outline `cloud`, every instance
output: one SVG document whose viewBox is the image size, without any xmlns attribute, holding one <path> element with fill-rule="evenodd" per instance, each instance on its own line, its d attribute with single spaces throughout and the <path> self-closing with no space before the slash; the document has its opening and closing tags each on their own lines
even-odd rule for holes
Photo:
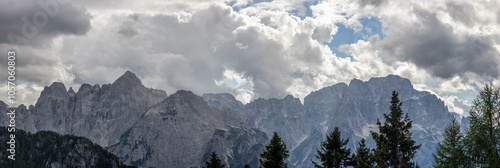
<svg viewBox="0 0 500 168">
<path fill-rule="evenodd" d="M 16 52 L 16 66 L 15 64 L 16 72 L 16 81 L 21 82 L 28 82 L 37 84 L 42 86 L 49 85 L 53 82 L 64 82 L 69 84 L 75 77 L 67 72 L 71 66 L 62 63 L 61 57 L 62 55 L 53 50 L 48 50 L 44 48 L 37 48 L 29 46 L 18 46 Z M 0 52 L 5 53 L 12 50 L 12 46 L 5 44 L 0 44 Z M 3 64 L 0 64 L 0 68 L 7 69 L 7 57 L 0 57 L 0 61 Z M 0 79 L 7 79 L 7 73 L 0 73 Z"/>
<path fill-rule="evenodd" d="M 137 28 L 135 28 L 140 16 L 141 15 L 135 14 L 131 14 L 133 15 L 130 15 L 128 20 L 123 21 L 118 32 L 124 36 L 128 37 L 132 37 L 138 34 L 139 33 Z"/>
<path fill-rule="evenodd" d="M 290 87 L 295 78 L 310 78 L 320 71 L 318 67 L 323 66 L 323 54 L 330 51 L 321 43 L 330 40 L 336 29 L 331 22 L 321 22 L 310 19 L 302 20 L 285 12 L 279 11 L 270 11 L 254 16 L 248 16 L 232 11 L 231 7 L 215 4 L 204 9 L 189 13 L 187 18 L 181 18 L 176 14 L 158 14 L 152 15 L 140 13 L 126 14 L 118 13 L 96 16 L 92 24 L 95 28 L 86 34 L 88 38 L 70 37 L 65 37 L 57 50 L 64 55 L 63 62 L 67 65 L 71 65 L 70 73 L 75 75 L 75 83 L 108 83 L 116 78 L 116 74 L 125 69 L 134 71 L 142 78 L 148 81 L 144 83 L 152 87 L 164 89 L 171 93 L 178 89 L 188 89 L 200 94 L 207 92 L 233 92 L 242 94 L 242 99 L 247 100 L 249 94 L 255 97 L 283 97 L 291 92 Z M 247 90 L 218 84 L 213 81 L 220 81 L 228 78 L 225 74 L 226 70 L 230 70 L 252 83 Z M 317 89 L 322 84 L 312 84 L 316 81 L 308 79 L 305 85 L 314 85 L 307 90 Z M 259 22 L 264 18 L 269 18 L 268 26 Z M 109 72 L 115 75 L 108 75 L 101 72 Z M 77 47 L 82 45 L 86 48 Z M 247 93 L 248 89 L 253 91 Z"/>
<path fill-rule="evenodd" d="M 422 9 L 416 8 L 414 13 L 418 21 L 411 24 L 397 25 L 397 30 L 392 29 L 386 32 L 386 38 L 380 44 L 386 51 L 391 53 L 388 61 L 394 59 L 413 62 L 418 66 L 429 71 L 432 75 L 442 78 L 450 78 L 456 75 L 461 75 L 467 72 L 471 72 L 483 76 L 499 77 L 499 69 L 498 67 L 500 55 L 497 50 L 493 47 L 494 43 L 490 38 L 473 36 L 465 34 L 454 34 L 452 26 L 445 24 L 438 19 L 435 13 Z"/>
<path fill-rule="evenodd" d="M 359 0 L 358 3 L 359 3 L 361 7 L 365 7 L 371 5 L 377 7 L 386 2 L 385 0 Z"/>
<path fill-rule="evenodd" d="M 444 102 L 450 112 L 455 112 L 459 114 L 461 116 L 468 115 L 470 108 L 471 110 L 472 105 L 470 102 L 459 99 L 457 96 L 446 96 L 441 98 Z"/>
<path fill-rule="evenodd" d="M 11 104 L 7 99 L 1 99 L 1 101 L 3 101 L 9 105 L 14 107 L 19 105 L 21 104 L 25 104 L 26 106 L 33 105 L 34 105 L 40 95 L 40 94 L 44 87 L 35 84 L 25 83 L 19 83 L 14 87 L 16 88 L 16 92 L 15 96 L 14 103 Z M 7 98 L 8 96 L 7 87 L 6 83 L 2 83 L 0 86 L 0 96 Z"/>
<path fill-rule="evenodd" d="M 65 54 L 63 60 L 65 64 L 72 65 L 71 72 L 75 77 L 75 83 L 110 83 L 126 70 L 132 70 L 140 77 L 154 83 L 144 83 L 155 88 L 164 89 L 171 93 L 179 89 L 189 89 L 201 94 L 203 90 L 215 92 L 226 90 L 219 89 L 213 79 L 221 79 L 224 69 L 222 65 L 224 56 L 214 54 L 226 40 L 233 38 L 232 31 L 244 23 L 232 11 L 230 7 L 212 6 L 205 9 L 191 13 L 191 17 L 186 20 L 175 15 L 165 15 L 161 14 L 151 15 L 139 13 L 129 14 L 116 13 L 99 15 L 92 23 L 96 28 L 87 33 L 87 38 L 71 37 L 64 38 L 58 52 Z M 87 46 L 82 49 L 82 45 Z"/>
<path fill-rule="evenodd" d="M 165 90 L 170 94 L 179 89 L 187 89 L 199 94 L 210 92 L 229 92 L 245 102 L 260 97 L 268 98 L 272 97 L 281 98 L 288 94 L 301 98 L 312 91 L 341 82 L 348 82 L 354 78 L 365 80 L 370 78 L 396 74 L 410 79 L 416 88 L 438 94 L 468 92 L 474 91 L 484 82 L 488 82 L 498 77 L 499 49 L 498 12 L 485 7 L 499 5 L 494 2 L 479 3 L 466 1 L 443 2 L 425 1 L 419 3 L 408 1 L 321 1 L 317 3 L 306 1 L 226 1 L 222 0 L 206 1 L 153 1 L 146 3 L 130 0 L 121 1 L 110 0 L 106 1 L 76 1 L 65 9 L 73 11 L 82 22 L 77 29 L 61 24 L 79 25 L 64 19 L 36 37 L 47 45 L 39 45 L 34 41 L 29 45 L 19 45 L 19 65 L 23 80 L 43 86 L 55 81 L 62 81 L 73 88 L 83 83 L 110 83 L 127 70 L 135 72 L 146 86 Z M 353 57 L 343 58 L 333 54 L 327 43 L 337 42 L 333 35 L 338 33 L 338 24 L 354 30 L 357 41 L 337 48 Z M 37 7 L 34 2 L 27 11 L 16 16 L 33 15 Z M 11 48 L 4 42 L 0 47 L 0 51 L 6 51 Z M 69 11 L 65 16 L 72 16 Z"/>
<path fill-rule="evenodd" d="M 67 71 L 72 67 L 62 63 L 62 54 L 52 48 L 58 46 L 62 36 L 71 35 L 81 37 L 87 33 L 91 28 L 90 19 L 92 18 L 86 10 L 75 4 L 62 0 L 44 0 L 38 1 L 26 0 L 12 1 L 0 0 L 0 41 L 0 53 L 6 53 L 10 51 L 16 51 L 16 82 L 17 86 L 16 99 L 16 103 L 29 105 L 35 103 L 40 93 L 44 86 L 49 85 L 53 82 L 63 82 L 67 84 L 73 84 L 74 76 Z M 7 69 L 7 57 L 0 57 L 0 69 Z M 7 73 L 0 73 L 0 79 L 6 83 Z M 1 92 L 2 95 L 6 94 L 6 87 L 2 87 Z"/>
<path fill-rule="evenodd" d="M 60 35 L 83 35 L 91 28 L 90 21 L 91 17 L 84 9 L 66 1 L 46 0 L 37 1 L 29 0 L 20 0 L 14 1 L 2 0 L 0 3 L 0 22 L 2 23 L 0 26 L 0 43 L 16 45 L 46 46 L 51 44 L 51 39 Z"/>
<path fill-rule="evenodd" d="M 359 4 L 342 4 L 342 6 L 355 6 L 350 8 L 346 8 L 347 14 L 354 9 L 359 10 L 360 17 L 365 17 L 376 16 L 380 18 L 384 27 L 383 32 L 385 37 L 372 48 L 372 52 L 378 51 L 384 53 L 380 55 L 386 64 L 390 65 L 395 61 L 411 62 L 420 68 L 424 69 L 433 76 L 444 79 L 448 79 L 458 75 L 462 76 L 467 73 L 473 73 L 483 77 L 499 77 L 499 70 L 498 66 L 500 59 L 500 53 L 495 47 L 498 43 L 498 31 L 490 29 L 493 27 L 498 27 L 499 23 L 495 17 L 498 12 L 489 8 L 485 8 L 486 5 L 497 6 L 499 4 L 489 1 L 484 3 L 481 1 L 462 1 L 446 2 L 423 1 L 423 3 L 403 2 L 382 2 L 375 5 L 368 5 L 360 0 Z M 329 6 L 337 6 L 341 2 L 331 1 Z M 427 3 L 435 5 L 428 6 Z"/>
<path fill-rule="evenodd" d="M 217 85 L 222 87 L 233 88 L 230 92 L 231 93 L 235 96 L 235 98 L 239 100 L 243 103 L 249 103 L 255 95 L 256 94 L 252 91 L 254 86 L 253 81 L 251 77 L 245 77 L 245 75 L 241 73 L 238 73 L 230 69 L 225 69 L 223 75 L 224 76 L 223 80 L 217 81 L 215 81 Z"/>
<path fill-rule="evenodd" d="M 410 1 L 379 1 L 375 4 L 370 4 L 363 1 L 324 1 L 311 8 L 317 18 L 327 17 L 333 20 L 338 20 L 346 25 L 356 25 L 356 19 L 376 17 L 380 19 L 383 37 L 372 36 L 356 43 L 341 46 L 339 49 L 352 55 L 353 58 L 371 69 L 383 66 L 389 67 L 385 70 L 379 71 L 379 73 L 394 73 L 410 79 L 418 88 L 436 93 L 451 93 L 455 94 L 463 92 L 476 91 L 485 83 L 498 78 L 500 70 L 498 66 L 500 62 L 499 37 L 498 10 L 494 10 L 493 6 L 499 6 L 499 2 L 489 1 L 457 1 L 449 2 L 428 0 L 417 3 Z M 364 24 L 360 30 L 365 30 L 368 25 Z"/>
</svg>

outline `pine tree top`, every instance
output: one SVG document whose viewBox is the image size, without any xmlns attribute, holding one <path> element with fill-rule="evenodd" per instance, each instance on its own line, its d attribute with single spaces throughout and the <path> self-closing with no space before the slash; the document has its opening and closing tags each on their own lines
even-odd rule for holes
<svg viewBox="0 0 500 168">
<path fill-rule="evenodd" d="M 342 139 L 338 127 L 335 127 L 334 131 L 327 135 L 325 141 L 321 143 L 321 150 L 317 150 L 317 154 L 316 157 L 321 161 L 321 165 L 313 161 L 312 162 L 316 168 L 337 168 L 349 165 L 351 152 L 346 146 L 349 140 L 348 137 L 346 140 Z"/>
<path fill-rule="evenodd" d="M 266 146 L 266 151 L 264 151 L 261 155 L 261 159 L 259 159 L 259 161 L 262 167 L 267 168 L 287 168 L 288 166 L 286 162 L 285 164 L 285 159 L 289 156 L 289 152 L 286 148 L 286 145 L 282 139 L 278 136 L 277 132 L 274 132 L 273 136 L 268 146 Z"/>
<path fill-rule="evenodd" d="M 226 165 L 222 164 L 221 160 L 217 157 L 217 155 L 214 150 L 211 154 L 210 159 L 210 160 L 206 162 L 206 167 L 201 167 L 204 168 L 224 168 L 224 166 Z"/>
<path fill-rule="evenodd" d="M 385 121 L 383 125 L 378 119 L 377 124 L 379 129 L 378 133 L 372 131 L 372 136 L 376 143 L 377 147 L 374 151 L 375 151 L 375 159 L 380 166 L 385 167 L 413 167 L 415 166 L 411 161 L 421 145 L 415 145 L 415 141 L 411 139 L 412 134 L 410 130 L 412 126 L 412 122 L 408 116 L 408 113 L 403 116 L 403 112 L 401 108 L 402 104 L 399 99 L 397 91 L 393 91 L 391 99 L 390 114 L 384 114 Z"/>
</svg>

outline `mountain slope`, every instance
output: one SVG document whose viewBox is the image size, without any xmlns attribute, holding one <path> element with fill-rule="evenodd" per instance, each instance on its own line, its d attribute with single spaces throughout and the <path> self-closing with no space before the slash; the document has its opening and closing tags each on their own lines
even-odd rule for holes
<svg viewBox="0 0 500 168">
<path fill-rule="evenodd" d="M 210 107 L 202 98 L 189 91 L 180 90 L 161 102 L 153 106 L 120 138 L 120 142 L 108 148 L 111 151 L 116 154 L 126 162 L 137 166 L 184 167 L 193 167 L 200 166 L 204 156 L 209 153 L 215 143 L 219 145 L 221 151 L 230 156 L 223 156 L 225 161 L 228 166 L 234 167 L 237 165 L 227 164 L 230 160 L 226 157 L 232 157 L 237 160 L 244 159 L 240 157 L 256 157 L 259 153 L 246 153 L 250 151 L 243 151 L 245 154 L 239 157 L 234 155 L 240 151 L 232 151 L 227 149 L 238 148 L 239 145 L 245 145 L 251 148 L 255 145 L 266 141 L 268 137 L 263 137 L 255 139 L 254 135 L 266 135 L 258 131 L 245 129 L 245 125 L 241 119 L 231 110 L 227 108 L 219 109 L 214 107 Z M 216 137 L 226 131 L 230 133 L 233 138 L 226 142 L 214 142 L 209 140 L 222 139 Z M 241 134 L 238 134 L 236 130 L 239 130 Z M 246 146 L 241 149 L 247 149 Z M 260 148 L 255 151 L 260 151 Z"/>
</svg>

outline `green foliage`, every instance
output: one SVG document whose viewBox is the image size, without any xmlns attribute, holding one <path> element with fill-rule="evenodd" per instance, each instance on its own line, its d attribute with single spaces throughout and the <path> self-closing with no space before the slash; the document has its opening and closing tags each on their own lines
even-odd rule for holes
<svg viewBox="0 0 500 168">
<path fill-rule="evenodd" d="M 470 112 L 470 127 L 465 138 L 465 148 L 468 149 L 466 152 L 474 167 L 493 167 L 495 168 L 500 167 L 500 129 L 500 93 L 499 88 L 487 84 L 484 89 L 479 94 L 473 102 L 473 106 Z"/>
<path fill-rule="evenodd" d="M 85 156 L 80 152 L 87 152 L 98 157 L 95 167 L 113 167 L 113 165 L 117 165 L 119 167 L 130 167 L 119 161 L 118 157 L 107 151 L 98 145 L 85 138 L 72 135 L 64 135 L 62 136 L 55 132 L 49 131 L 40 131 L 34 134 L 28 133 L 22 130 L 16 130 L 15 134 L 16 146 L 16 152 L 15 161 L 8 159 L 4 160 L 0 160 L 0 167 L 20 167 L 41 168 L 50 167 L 49 163 L 59 162 L 64 159 L 67 164 L 70 160 L 77 161 L 83 161 Z M 6 127 L 0 127 L 0 142 L 6 142 L 10 135 Z M 0 155 L 5 156 L 8 148 L 5 143 L 0 143 Z M 77 165 L 66 165 L 69 167 L 74 167 Z M 72 155 L 67 155 L 72 152 Z"/>
<path fill-rule="evenodd" d="M 345 167 L 349 165 L 350 155 L 351 154 L 350 149 L 347 149 L 346 146 L 349 140 L 349 139 L 345 140 L 340 138 L 340 132 L 336 126 L 334 131 L 327 135 L 325 141 L 321 143 L 321 150 L 317 150 L 317 154 L 316 157 L 321 161 L 321 165 L 320 165 L 313 161 L 312 162 L 316 168 L 336 168 Z"/>
<path fill-rule="evenodd" d="M 206 166 L 201 168 L 224 168 L 225 165 L 221 163 L 221 161 L 217 156 L 217 155 L 214 150 L 211 154 L 211 156 L 210 161 L 208 161 L 206 162 Z"/>
<path fill-rule="evenodd" d="M 373 153 L 371 153 L 370 148 L 366 147 L 365 140 L 366 139 L 362 139 L 359 143 L 359 147 L 357 149 L 355 154 L 353 154 L 351 164 L 354 168 L 373 168 L 375 164 Z"/>
<path fill-rule="evenodd" d="M 472 167 L 467 163 L 468 161 L 465 152 L 463 140 L 464 136 L 461 132 L 460 128 L 460 124 L 458 123 L 454 117 L 453 117 L 450 124 L 446 127 L 444 135 L 444 141 L 439 143 L 437 149 L 436 154 L 433 154 L 434 160 L 434 167 L 439 168 L 463 168 Z"/>
<path fill-rule="evenodd" d="M 280 138 L 276 132 L 274 132 L 274 134 L 268 146 L 266 146 L 266 151 L 265 151 L 260 155 L 262 159 L 258 159 L 262 167 L 267 168 L 288 168 L 287 163 L 285 163 L 285 159 L 289 156 L 289 152 L 286 148 L 286 145 L 282 139 Z"/>
<path fill-rule="evenodd" d="M 377 123 L 380 133 L 372 132 L 372 136 L 376 143 L 376 149 L 374 149 L 375 160 L 377 163 L 377 167 L 387 167 L 402 168 L 415 167 L 415 164 L 411 162 L 416 152 L 420 147 L 420 145 L 415 145 L 415 141 L 410 138 L 412 134 L 410 130 L 412 126 L 412 122 L 407 113 L 403 118 L 403 113 L 401 109 L 402 104 L 399 99 L 397 91 L 393 91 L 391 100 L 390 113 L 388 114 L 384 114 L 385 122 L 383 126 L 378 119 Z"/>
</svg>

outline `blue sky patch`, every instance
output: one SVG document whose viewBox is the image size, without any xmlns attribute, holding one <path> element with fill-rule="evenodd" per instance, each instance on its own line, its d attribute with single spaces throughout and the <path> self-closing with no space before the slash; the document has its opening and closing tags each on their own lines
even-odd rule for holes
<svg viewBox="0 0 500 168">
<path fill-rule="evenodd" d="M 383 32 L 382 30 L 383 28 L 379 18 L 374 17 L 370 18 L 364 18 L 360 19 L 360 23 L 364 26 L 360 31 L 356 32 L 351 27 L 347 27 L 343 24 L 339 23 L 335 25 L 339 27 L 339 28 L 337 33 L 333 36 L 333 40 L 327 44 L 331 49 L 333 53 L 337 55 L 338 57 L 347 58 L 347 57 L 352 58 L 352 56 L 346 53 L 342 52 L 338 50 L 341 45 L 357 43 L 358 40 L 368 41 L 371 36 L 379 34 L 378 35 L 380 39 L 384 38 Z"/>
</svg>

